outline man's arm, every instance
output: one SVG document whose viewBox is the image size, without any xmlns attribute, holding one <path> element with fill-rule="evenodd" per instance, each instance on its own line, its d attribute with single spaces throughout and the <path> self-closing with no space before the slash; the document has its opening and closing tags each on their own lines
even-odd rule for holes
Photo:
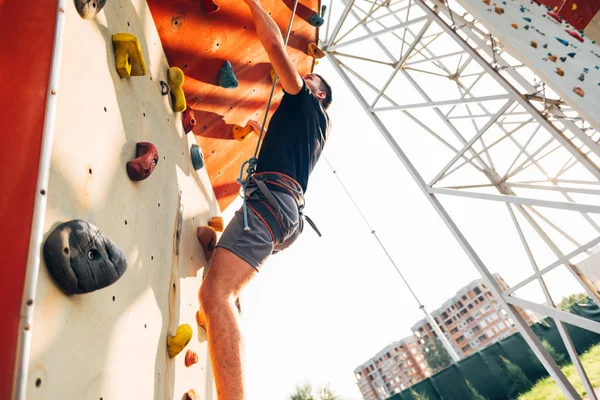
<svg viewBox="0 0 600 400">
<path fill-rule="evenodd" d="M 284 46 L 284 42 L 279 28 L 271 18 L 262 8 L 258 0 L 244 0 L 251 10 L 256 29 L 257 35 L 267 54 L 275 71 L 278 75 L 283 88 L 289 94 L 297 94 L 301 89 L 303 85 L 303 81 L 288 55 Z"/>
</svg>

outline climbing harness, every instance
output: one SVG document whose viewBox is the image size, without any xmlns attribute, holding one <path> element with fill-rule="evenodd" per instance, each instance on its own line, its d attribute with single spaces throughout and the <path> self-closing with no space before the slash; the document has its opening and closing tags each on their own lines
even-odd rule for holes
<svg viewBox="0 0 600 400">
<path fill-rule="evenodd" d="M 276 77 L 273 81 L 272 86 L 259 136 L 253 157 L 250 158 L 243 163 L 240 169 L 240 175 L 236 182 L 242 186 L 243 211 L 244 223 L 244 231 L 250 230 L 248 223 L 248 206 L 246 201 L 247 195 L 246 191 L 247 185 L 250 180 L 255 173 L 256 168 L 258 161 L 258 154 L 262 140 L 265 125 L 277 82 Z M 298 0 L 295 0 L 284 43 L 284 47 L 286 47 L 289 39 L 294 18 L 298 3 Z M 246 173 L 246 177 L 244 179 L 244 172 Z"/>
</svg>

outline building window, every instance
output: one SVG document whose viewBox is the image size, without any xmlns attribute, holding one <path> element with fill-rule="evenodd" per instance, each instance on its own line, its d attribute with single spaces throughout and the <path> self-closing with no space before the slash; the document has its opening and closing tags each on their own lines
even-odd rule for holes
<svg viewBox="0 0 600 400">
<path fill-rule="evenodd" d="M 467 344 L 467 345 L 462 348 L 461 350 L 464 352 L 466 352 L 470 350 L 471 348 L 471 346 Z"/>
<path fill-rule="evenodd" d="M 479 287 L 475 287 L 474 289 L 474 293 L 477 295 L 481 293 L 481 289 L 480 291 Z"/>
<path fill-rule="evenodd" d="M 483 302 L 484 300 L 483 296 L 481 296 L 478 298 L 480 302 Z"/>
<path fill-rule="evenodd" d="M 481 343 L 482 342 L 488 339 L 487 335 L 485 334 L 481 335 L 478 339 Z"/>
<path fill-rule="evenodd" d="M 463 295 L 462 298 L 463 301 L 466 301 L 467 300 L 467 296 L 465 295 Z"/>
<path fill-rule="evenodd" d="M 473 309 L 473 306 L 470 302 L 468 305 L 468 309 Z"/>
</svg>

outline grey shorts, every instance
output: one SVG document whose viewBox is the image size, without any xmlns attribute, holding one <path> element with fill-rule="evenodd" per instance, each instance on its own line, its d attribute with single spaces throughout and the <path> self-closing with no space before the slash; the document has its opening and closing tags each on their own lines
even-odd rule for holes
<svg viewBox="0 0 600 400">
<path fill-rule="evenodd" d="M 269 226 L 268 219 L 264 218 L 258 210 L 264 210 L 264 206 L 267 201 L 260 191 L 255 191 L 253 195 L 247 200 L 248 231 L 244 231 L 244 222 L 243 207 L 237 211 L 220 238 L 217 246 L 227 249 L 246 261 L 258 271 L 269 256 L 290 246 L 299 236 L 303 228 L 303 221 L 299 214 L 297 202 L 292 196 L 282 192 L 272 191 L 271 193 L 278 203 L 281 212 L 279 217 L 281 237 L 272 233 L 276 230 Z M 269 221 L 273 222 L 272 217 Z"/>
</svg>

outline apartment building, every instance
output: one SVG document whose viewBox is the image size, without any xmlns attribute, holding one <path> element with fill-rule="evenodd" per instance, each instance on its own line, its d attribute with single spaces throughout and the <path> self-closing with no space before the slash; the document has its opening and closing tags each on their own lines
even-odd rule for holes
<svg viewBox="0 0 600 400">
<path fill-rule="evenodd" d="M 489 289 L 485 284 L 482 279 L 478 279 L 465 286 L 457 292 L 455 296 L 445 302 L 442 306 L 431 313 L 438 325 L 453 345 L 460 356 L 465 357 L 511 335 L 517 331 L 513 321 L 508 316 L 506 311 L 499 305 Z M 437 336 L 426 319 L 422 319 L 411 328 L 416 338 L 423 343 L 426 336 L 433 339 Z M 534 314 L 528 311 L 520 309 L 520 313 L 530 326 L 537 320 Z M 494 274 L 497 283 L 504 291 L 509 287 L 499 274 Z"/>
<path fill-rule="evenodd" d="M 364 400 L 383 400 L 432 375 L 422 353 L 422 343 L 412 335 L 399 341 L 389 344 L 372 358 L 353 371 Z"/>
<path fill-rule="evenodd" d="M 509 336 L 517 331 L 512 320 L 493 297 L 491 292 L 482 279 L 477 279 L 465 286 L 439 308 L 430 313 L 461 357 L 466 357 L 487 346 Z M 385 399 L 438 372 L 430 369 L 424 357 L 424 346 L 427 338 L 434 339 L 437 335 L 427 320 L 423 319 L 411 327 L 414 335 L 388 345 L 373 357 L 354 371 L 358 386 L 365 400 L 374 400 Z M 537 321 L 533 313 L 520 309 L 521 316 L 531 325 Z M 494 274 L 497 283 L 504 290 L 510 288 L 499 274 Z"/>
</svg>

